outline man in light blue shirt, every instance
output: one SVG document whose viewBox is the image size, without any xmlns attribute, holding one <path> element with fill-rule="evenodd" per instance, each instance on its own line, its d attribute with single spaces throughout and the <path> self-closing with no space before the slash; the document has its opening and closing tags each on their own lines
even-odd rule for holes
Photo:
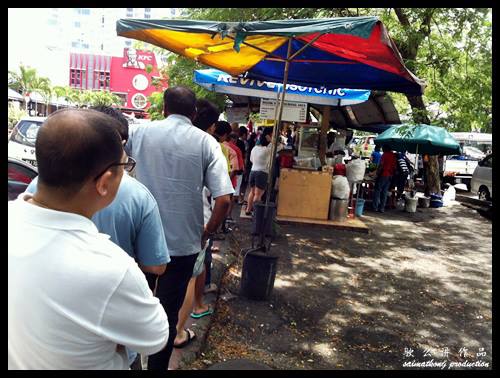
<svg viewBox="0 0 500 378">
<path fill-rule="evenodd" d="M 109 206 L 98 212 L 91 219 L 101 233 L 109 235 L 111 240 L 136 260 L 142 271 L 160 275 L 165 272 L 166 265 L 170 260 L 157 203 L 153 196 L 146 187 L 128 174 L 125 171 L 114 201 Z M 35 194 L 37 187 L 38 177 L 35 178 L 26 189 L 27 193 Z M 148 280 L 151 290 L 155 290 L 150 280 Z"/>
<path fill-rule="evenodd" d="M 163 274 L 170 259 L 157 202 L 147 188 L 141 183 L 124 172 L 121 182 L 114 201 L 107 207 L 95 213 L 91 219 L 101 233 L 109 235 L 111 240 L 136 260 L 140 268 L 144 272 L 151 290 L 153 291 L 157 276 Z M 118 132 L 124 144 L 127 140 L 129 135 L 128 122 L 121 113 L 112 108 L 106 107 L 96 107 L 95 109 L 111 116 L 120 122 L 121 127 Z M 30 184 L 25 192 L 35 193 L 37 188 L 38 176 Z M 136 359 L 137 353 L 128 350 L 130 365 Z"/>
<path fill-rule="evenodd" d="M 227 173 L 227 165 L 220 146 L 213 137 L 192 125 L 191 121 L 196 113 L 196 97 L 190 89 L 182 87 L 174 87 L 166 90 L 164 94 L 164 113 L 167 119 L 144 124 L 131 126 L 129 140 L 125 147 L 128 154 L 137 160 L 136 176 L 152 193 L 158 204 L 171 259 L 165 274 L 159 277 L 156 294 L 165 308 L 169 321 L 170 333 L 166 348 L 162 351 L 149 357 L 147 369 L 158 370 L 167 370 L 175 336 L 179 310 L 184 300 L 187 285 L 192 275 L 196 258 L 209 236 L 216 231 L 223 219 L 230 202 L 229 196 L 234 191 Z M 210 220 L 204 225 L 202 192 L 205 185 L 210 191 L 216 202 Z"/>
</svg>

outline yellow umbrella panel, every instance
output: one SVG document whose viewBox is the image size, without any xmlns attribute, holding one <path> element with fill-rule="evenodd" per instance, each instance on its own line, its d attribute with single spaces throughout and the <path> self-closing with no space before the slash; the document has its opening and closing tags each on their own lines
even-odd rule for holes
<svg viewBox="0 0 500 378">
<path fill-rule="evenodd" d="M 141 30 L 134 30 L 125 32 L 121 35 L 125 37 L 140 40 L 163 47 L 178 54 L 188 57 L 206 65 L 217 68 L 221 70 L 236 76 L 245 72 L 265 58 L 268 53 L 271 53 L 282 45 L 287 41 L 287 37 L 275 36 L 256 35 L 248 36 L 244 42 L 256 47 L 252 47 L 242 44 L 238 53 L 233 49 L 234 41 L 232 38 L 221 38 L 220 34 L 215 35 L 204 33 L 200 33 L 184 32 L 161 29 L 143 29 Z M 257 47 L 265 51 L 256 50 Z"/>
</svg>

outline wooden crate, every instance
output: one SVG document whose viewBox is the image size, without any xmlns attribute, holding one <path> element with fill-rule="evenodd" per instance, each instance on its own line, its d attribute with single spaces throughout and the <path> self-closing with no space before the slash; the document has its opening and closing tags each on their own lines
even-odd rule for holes
<svg viewBox="0 0 500 378">
<path fill-rule="evenodd" d="M 326 172 L 299 170 L 282 168 L 280 173 L 278 205 L 277 212 L 278 216 L 306 218 L 328 220 L 328 215 L 331 191 L 332 177 L 330 173 Z"/>
</svg>

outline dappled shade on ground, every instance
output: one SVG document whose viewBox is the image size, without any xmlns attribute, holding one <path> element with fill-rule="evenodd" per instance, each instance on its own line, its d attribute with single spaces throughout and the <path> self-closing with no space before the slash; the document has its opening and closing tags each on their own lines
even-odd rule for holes
<svg viewBox="0 0 500 378">
<path fill-rule="evenodd" d="M 470 361 L 476 361 L 476 353 L 483 347 L 486 354 L 481 360 L 491 363 L 491 280 L 492 230 L 490 222 L 471 209 L 456 204 L 450 207 L 437 209 L 420 209 L 415 215 L 393 210 L 382 215 L 369 212 L 363 219 L 373 231 L 369 235 L 314 227 L 285 225 L 279 227 L 279 236 L 272 248 L 280 253 L 274 291 L 269 301 L 252 301 L 239 297 L 223 303 L 209 336 L 206 352 L 213 361 L 238 357 L 253 358 L 279 369 L 403 369 L 405 348 L 412 349 L 415 361 L 426 361 L 422 354 L 427 348 L 435 360 L 441 360 L 444 347 L 449 349 L 449 361 L 465 361 L 459 354 L 460 348 L 467 348 Z M 226 288 L 238 294 L 241 268 L 241 256 L 226 277 Z M 235 234 L 235 252 L 249 245 L 250 222 L 241 221 L 241 230 Z"/>
</svg>

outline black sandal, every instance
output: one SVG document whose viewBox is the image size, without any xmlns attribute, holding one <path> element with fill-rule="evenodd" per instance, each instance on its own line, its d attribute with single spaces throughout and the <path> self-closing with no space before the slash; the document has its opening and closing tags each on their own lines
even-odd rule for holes
<svg viewBox="0 0 500 378">
<path fill-rule="evenodd" d="M 196 338 L 196 334 L 191 330 L 188 328 L 187 328 L 183 330 L 186 331 L 187 335 L 187 339 L 183 342 L 177 345 L 174 344 L 173 347 L 176 348 L 183 348 L 189 344 Z M 191 332 L 192 334 L 194 336 L 191 336 Z"/>
</svg>

